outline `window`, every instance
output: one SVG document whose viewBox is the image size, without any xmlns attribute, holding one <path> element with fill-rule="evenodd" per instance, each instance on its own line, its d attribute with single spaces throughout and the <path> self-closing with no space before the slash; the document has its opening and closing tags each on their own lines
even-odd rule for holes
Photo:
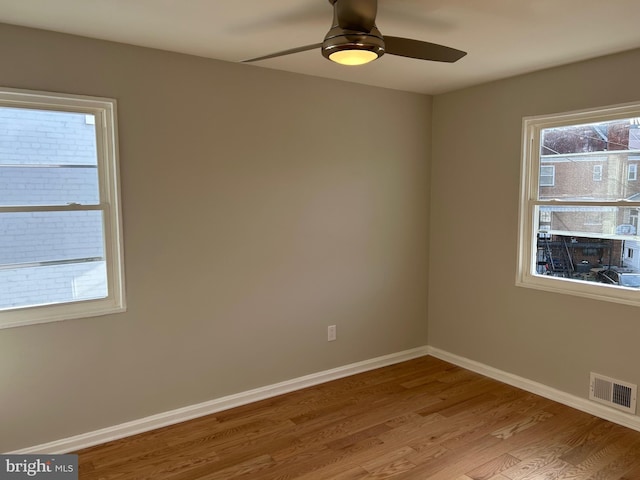
<svg viewBox="0 0 640 480">
<path fill-rule="evenodd" d="M 552 166 L 548 166 L 540 165 L 540 187 L 547 186 L 554 186 L 555 182 L 555 166 L 551 165 Z"/>
<path fill-rule="evenodd" d="M 640 272 L 640 264 L 630 262 L 629 250 L 640 244 L 636 223 L 640 204 L 640 186 L 636 185 L 637 165 L 628 161 L 638 159 L 639 147 L 636 132 L 640 114 L 640 103 L 591 110 L 525 118 L 523 122 L 523 162 L 522 167 L 516 285 L 636 305 L 640 305 L 640 289 L 618 280 Z M 604 169 L 608 174 L 603 178 Z"/>
<path fill-rule="evenodd" d="M 547 211 L 541 211 L 540 214 L 540 223 L 549 224 L 551 223 L 551 212 Z"/>
<path fill-rule="evenodd" d="M 0 89 L 0 328 L 119 312 L 125 309 L 116 134 L 115 100 L 5 89 Z"/>
<path fill-rule="evenodd" d="M 593 173 L 592 177 L 593 181 L 602 181 L 602 165 L 594 165 L 593 168 Z"/>
</svg>

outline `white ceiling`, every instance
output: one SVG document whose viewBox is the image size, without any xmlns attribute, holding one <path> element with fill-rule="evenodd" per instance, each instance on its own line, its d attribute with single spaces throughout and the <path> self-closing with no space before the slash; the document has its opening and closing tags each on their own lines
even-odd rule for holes
<svg viewBox="0 0 640 480">
<path fill-rule="evenodd" d="M 343 67 L 326 60 L 315 50 L 250 64 L 246 68 L 271 68 L 420 93 L 435 94 L 517 74 L 640 47 L 640 0 L 379 0 L 377 24 L 383 34 L 417 39 L 446 45 L 469 52 L 467 56 L 452 65 L 386 55 L 377 61 L 361 67 Z M 332 8 L 327 0 L 0 0 L 0 22 L 33 27 L 179 52 L 234 62 L 300 46 L 321 42 L 331 24 Z"/>
</svg>

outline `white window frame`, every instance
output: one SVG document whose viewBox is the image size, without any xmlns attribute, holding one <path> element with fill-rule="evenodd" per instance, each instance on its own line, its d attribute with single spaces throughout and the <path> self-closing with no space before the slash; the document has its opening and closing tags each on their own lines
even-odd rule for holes
<svg viewBox="0 0 640 480">
<path fill-rule="evenodd" d="M 638 180 L 637 179 L 637 169 L 638 165 L 635 163 L 633 163 L 628 165 L 628 171 L 627 180 L 632 181 Z"/>
<path fill-rule="evenodd" d="M 640 306 L 640 289 L 623 288 L 607 284 L 536 274 L 536 250 L 537 246 L 536 213 L 539 206 L 554 206 L 563 205 L 561 200 L 538 200 L 538 190 L 540 170 L 540 135 L 543 129 L 640 117 L 640 102 L 586 110 L 528 117 L 523 118 L 522 143 L 522 157 L 520 187 L 516 286 L 572 295 L 594 299 Z M 611 207 L 640 207 L 640 202 L 621 201 L 604 202 L 571 202 L 572 205 L 585 206 L 597 206 L 605 204 Z"/>
<path fill-rule="evenodd" d="M 103 228 L 108 294 L 106 298 L 38 306 L 19 307 L 0 311 L 0 328 L 5 328 L 102 315 L 126 311 L 124 268 L 124 261 L 119 180 L 116 104 L 114 99 L 4 88 L 0 88 L 0 106 L 6 107 L 61 111 L 87 114 L 95 117 L 95 122 L 100 202 L 98 206 L 79 205 L 55 206 L 56 211 L 98 210 L 103 212 Z M 32 211 L 31 207 L 0 207 L 0 212 Z"/>
</svg>

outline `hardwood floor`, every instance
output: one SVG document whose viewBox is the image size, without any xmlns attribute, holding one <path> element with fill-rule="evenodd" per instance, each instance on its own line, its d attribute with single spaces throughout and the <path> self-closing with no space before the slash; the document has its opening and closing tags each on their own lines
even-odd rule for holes
<svg viewBox="0 0 640 480">
<path fill-rule="evenodd" d="M 275 479 L 336 480 L 369 479 L 491 480 L 640 480 L 640 433 L 498 382 L 431 357 L 421 358 L 361 374 L 80 451 L 80 480 L 126 480 L 141 479 L 170 480 Z"/>
</svg>

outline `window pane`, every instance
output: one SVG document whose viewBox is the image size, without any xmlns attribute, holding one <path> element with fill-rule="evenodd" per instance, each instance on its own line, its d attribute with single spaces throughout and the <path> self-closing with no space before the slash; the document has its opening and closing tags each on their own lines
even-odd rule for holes
<svg viewBox="0 0 640 480">
<path fill-rule="evenodd" d="M 48 212 L 6 213 L 0 214 L 0 309 L 60 303 L 107 297 L 107 278 L 102 233 L 102 211 L 74 211 L 70 212 Z"/>
<path fill-rule="evenodd" d="M 0 267 L 17 264 L 30 264 L 44 262 L 57 262 L 73 260 L 84 261 L 88 259 L 103 259 L 104 253 L 102 227 L 102 211 L 72 211 L 70 212 L 48 212 L 4 213 L 0 214 Z"/>
<path fill-rule="evenodd" d="M 640 162 L 640 136 L 637 119 L 631 118 L 621 120 L 555 128 L 543 129 L 541 135 L 541 152 L 540 160 L 541 172 L 547 167 L 555 167 L 555 177 L 553 185 L 540 179 L 538 198 L 544 200 L 555 199 L 559 200 L 610 201 L 625 199 L 636 199 L 640 192 L 640 186 L 631 172 L 635 170 Z M 601 165 L 601 169 L 595 169 L 596 165 Z"/>
<path fill-rule="evenodd" d="M 536 274 L 567 278 L 590 282 L 594 282 L 640 289 L 640 259 L 634 258 L 633 252 L 640 247 L 637 237 L 632 237 L 628 240 L 623 240 L 616 238 L 604 238 L 569 236 L 543 233 L 538 235 L 536 259 Z"/>
<path fill-rule="evenodd" d="M 0 206 L 63 205 L 74 203 L 89 205 L 99 205 L 98 176 L 97 167 L 16 167 L 0 166 Z"/>
<path fill-rule="evenodd" d="M 637 232 L 639 207 L 626 207 L 596 206 L 590 207 L 565 205 L 567 206 L 544 206 L 538 207 L 538 224 L 537 231 L 556 235 L 581 236 L 596 238 L 615 238 L 621 240 L 640 240 Z"/>
<path fill-rule="evenodd" d="M 46 204 L 57 205 L 71 203 L 98 204 L 99 194 L 97 167 L 95 116 L 69 112 L 0 107 L 0 205 L 39 205 Z"/>
<path fill-rule="evenodd" d="M 73 165 L 97 165 L 96 144 L 95 117 L 91 115 L 70 112 L 0 107 L 0 164 Z"/>
<path fill-rule="evenodd" d="M 637 282 L 633 274 L 640 279 L 640 258 L 633 253 L 640 249 L 640 238 L 637 234 L 638 216 L 638 208 L 596 207 L 545 207 L 538 207 L 538 223 L 536 245 L 536 274 L 541 275 L 548 275 L 587 281 L 634 287 Z M 617 223 L 621 221 L 629 223 Z"/>
<path fill-rule="evenodd" d="M 636 286 L 640 277 L 640 263 L 627 253 L 636 249 L 640 244 L 637 239 L 623 240 L 608 238 L 582 237 L 549 234 L 538 234 L 536 260 L 536 274 L 541 275 L 547 275 L 593 282 L 603 283 L 626 286 Z"/>
<path fill-rule="evenodd" d="M 106 266 L 104 261 L 36 266 L 4 269 L 0 267 L 0 310 L 21 307 L 63 303 L 69 302 L 102 298 L 107 298 Z"/>
</svg>

